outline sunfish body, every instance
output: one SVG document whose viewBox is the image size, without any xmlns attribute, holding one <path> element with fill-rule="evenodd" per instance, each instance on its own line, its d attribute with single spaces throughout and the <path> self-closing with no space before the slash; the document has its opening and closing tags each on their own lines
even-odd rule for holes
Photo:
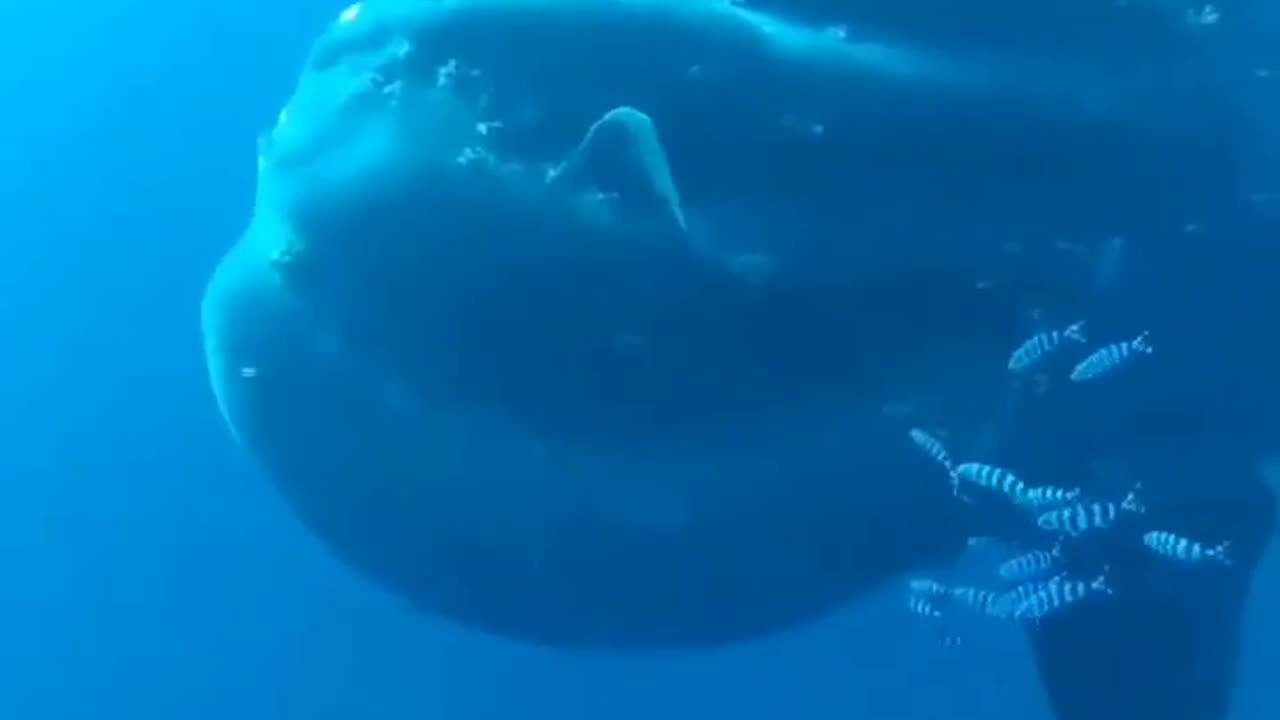
<svg viewBox="0 0 1280 720">
<path fill-rule="evenodd" d="M 213 390 L 232 431 L 278 485 L 305 524 L 350 565 L 431 612 L 489 631 L 542 644 L 623 651 L 704 646 L 743 640 L 814 618 L 887 578 L 959 554 L 981 521 L 901 439 L 905 426 L 882 411 L 888 405 L 926 403 L 940 426 L 977 429 L 990 419 L 1005 387 L 1006 350 L 1023 332 L 1017 299 L 1027 291 L 1078 300 L 1091 286 L 1088 268 L 1058 261 L 1051 241 L 1028 231 L 1051 225 L 1100 241 L 1117 231 L 1182 226 L 1153 208 L 1213 211 L 1229 181 L 1204 169 L 1231 166 L 1231 154 L 1179 171 L 1199 142 L 1118 87 L 1101 109 L 1069 86 L 1047 88 L 1022 73 L 882 42 L 854 42 L 719 2 L 616 0 L 417 0 L 363 4 L 345 12 L 316 44 L 278 124 L 261 140 L 255 215 L 209 283 L 201 313 Z M 1138 174 L 1150 182 L 1137 203 L 1114 192 Z"/>
</svg>

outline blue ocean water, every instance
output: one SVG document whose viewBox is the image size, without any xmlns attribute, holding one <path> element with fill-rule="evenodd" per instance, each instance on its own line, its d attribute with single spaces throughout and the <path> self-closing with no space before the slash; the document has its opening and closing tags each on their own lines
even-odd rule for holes
<svg viewBox="0 0 1280 720">
<path fill-rule="evenodd" d="M 816 625 L 754 644 L 690 657 L 629 659 L 569 655 L 512 644 L 434 621 L 373 587 L 341 565 L 306 531 L 229 436 L 210 397 L 196 312 L 208 272 L 241 229 L 253 203 L 253 140 L 273 118 L 312 40 L 338 9 L 322 2 L 184 4 L 123 0 L 109 6 L 9 6 L 0 54 L 5 66 L 0 208 L 8 261 L 0 267 L 0 326 L 6 330 L 0 472 L 6 482 L 0 500 L 0 715 L 25 719 L 399 718 L 614 717 L 827 718 L 1050 717 L 1022 639 L 1016 631 L 986 632 L 960 649 L 941 646 L 902 612 L 900 595 L 888 591 Z M 1280 703 L 1273 681 L 1280 627 L 1271 611 L 1280 600 L 1280 559 L 1273 550 L 1259 569 L 1248 615 L 1233 719 L 1273 718 Z M 1232 341 L 1269 332 L 1272 273 L 1251 254 L 1232 296 L 1197 292 L 1165 322 L 1215 330 Z M 1209 345 L 1199 369 L 1218 376 L 1221 354 L 1246 352 L 1244 387 L 1228 403 L 1264 395 L 1273 348 Z M 1268 404 L 1241 401 L 1231 433 L 1267 427 Z M 1232 240 L 1257 244 L 1266 229 L 1250 225 Z"/>
</svg>

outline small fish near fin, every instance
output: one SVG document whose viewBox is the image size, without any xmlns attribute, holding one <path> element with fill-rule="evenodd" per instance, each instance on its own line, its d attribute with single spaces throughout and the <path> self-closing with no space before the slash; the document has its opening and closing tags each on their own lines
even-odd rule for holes
<svg viewBox="0 0 1280 720">
<path fill-rule="evenodd" d="M 1239 654 L 1244 607 L 1254 570 L 1276 525 L 1275 493 L 1259 481 L 1242 490 L 1204 497 L 1171 509 L 1173 515 L 1219 518 L 1239 550 L 1238 565 L 1210 582 L 1188 583 L 1186 577 L 1141 560 L 1126 559 L 1123 570 L 1110 577 L 1115 594 L 1079 606 L 1028 630 L 1038 671 L 1056 720 L 1131 720 L 1138 717 L 1165 720 L 1225 720 L 1229 715 Z"/>
<path fill-rule="evenodd" d="M 634 108 L 624 106 L 610 110 L 592 125 L 581 142 L 561 165 L 553 170 L 548 178 L 549 186 L 594 191 L 615 196 L 621 207 L 629 211 L 656 212 L 669 219 L 682 234 L 687 232 L 687 224 L 681 200 L 663 147 L 652 119 L 646 114 Z"/>
</svg>

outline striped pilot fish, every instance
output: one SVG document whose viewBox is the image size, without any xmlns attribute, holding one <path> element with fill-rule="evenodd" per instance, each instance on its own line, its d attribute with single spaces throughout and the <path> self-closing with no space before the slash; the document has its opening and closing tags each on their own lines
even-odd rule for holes
<svg viewBox="0 0 1280 720">
<path fill-rule="evenodd" d="M 1069 489 L 1053 486 L 1035 486 L 1027 489 L 1025 495 L 1025 503 L 1032 507 L 1041 507 L 1063 505 L 1077 500 L 1082 492 L 1078 489 Z"/>
<path fill-rule="evenodd" d="M 1010 559 L 1000 564 L 997 570 L 999 576 L 1004 580 L 1011 582 L 1025 582 L 1042 576 L 1056 565 L 1061 556 L 1061 545 L 1056 545 L 1050 550 L 1033 550 Z"/>
<path fill-rule="evenodd" d="M 1214 546 L 1208 546 L 1202 543 L 1168 531 L 1151 531 L 1144 534 L 1142 539 L 1145 546 L 1157 554 L 1164 557 L 1188 564 L 1216 563 L 1230 566 L 1232 561 L 1228 554 L 1231 542 L 1225 541 Z"/>
<path fill-rule="evenodd" d="M 1106 580 L 1106 568 L 1103 573 L 1090 581 L 1064 579 L 1060 577 L 1037 585 L 1030 591 L 1014 606 L 1013 615 L 1016 619 L 1029 619 L 1038 623 L 1041 618 L 1067 607 L 1075 604 L 1093 594 L 1113 594 Z"/>
<path fill-rule="evenodd" d="M 919 448 L 931 459 L 939 464 L 949 472 L 951 472 L 953 465 L 950 455 L 942 442 L 934 436 L 919 428 L 912 428 L 909 432 L 909 436 L 912 442 Z"/>
<path fill-rule="evenodd" d="M 1008 371 L 1015 373 L 1023 373 L 1030 369 L 1055 350 L 1065 341 L 1069 340 L 1080 343 L 1088 342 L 1084 332 L 1084 321 L 1079 321 L 1064 329 L 1041 332 L 1030 337 L 1016 348 L 1011 355 L 1008 362 Z"/>
<path fill-rule="evenodd" d="M 942 613 L 938 608 L 934 601 L 929 597 L 923 596 L 918 594 L 910 593 L 908 596 L 908 601 L 907 605 L 909 612 L 917 616 L 934 618 L 942 616 Z"/>
<path fill-rule="evenodd" d="M 1153 353 L 1154 349 L 1148 341 L 1149 332 L 1144 332 L 1131 340 L 1109 344 L 1098 349 L 1088 356 L 1074 367 L 1070 374 L 1070 380 L 1074 382 L 1083 382 L 1111 372 L 1130 361 L 1135 355 Z"/>
<path fill-rule="evenodd" d="M 971 462 L 961 464 L 955 467 L 955 475 L 960 480 L 975 484 L 981 487 L 999 492 L 1011 498 L 1016 502 L 1025 503 L 1029 489 L 1022 480 L 1009 470 L 988 464 Z"/>
<path fill-rule="evenodd" d="M 1009 594 L 972 586 L 953 587 L 950 591 L 951 598 L 960 604 L 971 609 L 992 617 L 1001 618 L 1011 617 L 1012 607 L 1009 602 Z"/>
<path fill-rule="evenodd" d="M 1015 609 L 1021 606 L 1032 597 L 1050 584 L 1064 581 L 1066 577 L 1065 573 L 1058 573 L 1051 577 L 1030 580 L 1017 584 L 1005 592 L 1005 603 L 1009 610 L 1009 617 L 1012 617 Z"/>
<path fill-rule="evenodd" d="M 1138 514 L 1146 511 L 1136 496 L 1141 486 L 1137 484 L 1119 504 L 1112 501 L 1078 502 L 1040 514 L 1037 518 L 1037 526 L 1045 531 L 1063 533 L 1072 537 L 1077 537 L 1091 531 L 1106 529 L 1114 525 L 1121 513 L 1126 512 Z"/>
<path fill-rule="evenodd" d="M 908 594 L 907 605 L 908 611 L 914 615 L 932 622 L 942 618 L 944 614 L 940 608 L 937 601 L 944 599 L 949 594 L 945 586 L 930 580 L 923 580 L 918 586 L 914 580 L 908 586 L 912 589 Z M 964 644 L 963 636 L 951 633 L 943 633 L 937 638 L 940 644 L 945 647 L 958 647 Z M 916 592 L 917 587 L 925 593 Z"/>
<path fill-rule="evenodd" d="M 959 481 L 955 474 L 953 467 L 953 462 L 944 444 L 934 436 L 919 428 L 912 428 L 909 432 L 910 439 L 914 445 L 922 451 L 925 455 L 945 469 L 949 476 L 953 494 L 960 497 Z"/>
<path fill-rule="evenodd" d="M 908 581 L 908 590 L 911 594 L 926 597 L 941 597 L 947 595 L 949 591 L 947 586 L 935 580 L 928 578 L 915 578 Z"/>
</svg>

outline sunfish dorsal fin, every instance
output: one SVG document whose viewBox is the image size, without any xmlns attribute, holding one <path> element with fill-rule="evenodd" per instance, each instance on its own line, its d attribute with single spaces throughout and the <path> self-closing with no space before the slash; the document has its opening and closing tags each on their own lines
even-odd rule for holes
<svg viewBox="0 0 1280 720">
<path fill-rule="evenodd" d="M 553 172 L 549 179 L 550 185 L 580 189 L 588 189 L 615 195 L 623 207 L 633 210 L 651 211 L 667 215 L 683 233 L 688 230 L 679 194 L 653 120 L 645 113 L 630 107 L 618 107 L 607 112 L 590 127 L 583 139 L 562 165 Z"/>
</svg>

